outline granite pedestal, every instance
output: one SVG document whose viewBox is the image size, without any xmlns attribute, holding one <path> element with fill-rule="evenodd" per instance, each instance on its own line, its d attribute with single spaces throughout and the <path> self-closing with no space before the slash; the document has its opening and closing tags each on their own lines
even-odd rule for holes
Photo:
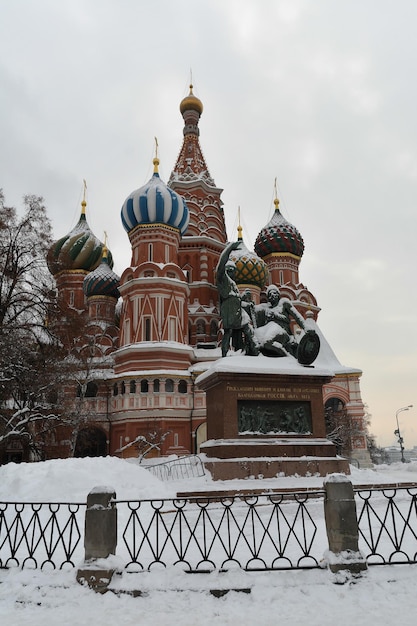
<svg viewBox="0 0 417 626">
<path fill-rule="evenodd" d="M 234 356 L 221 359 L 213 364 L 208 371 L 198 377 L 197 385 L 206 392 L 207 412 L 207 441 L 202 444 L 200 450 L 205 456 L 205 465 L 215 481 L 239 478 L 271 478 L 275 476 L 294 476 L 325 475 L 336 472 L 349 474 L 349 461 L 337 456 L 335 447 L 326 437 L 322 387 L 332 379 L 332 372 L 300 365 L 293 357 L 274 358 L 262 356 L 252 357 Z"/>
</svg>

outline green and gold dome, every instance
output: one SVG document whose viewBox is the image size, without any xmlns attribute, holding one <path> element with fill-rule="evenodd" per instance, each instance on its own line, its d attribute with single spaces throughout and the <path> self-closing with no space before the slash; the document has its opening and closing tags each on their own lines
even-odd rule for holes
<svg viewBox="0 0 417 626">
<path fill-rule="evenodd" d="M 256 254 L 248 250 L 243 241 L 242 234 L 242 227 L 238 225 L 238 240 L 240 244 L 239 248 L 230 254 L 230 260 L 234 262 L 236 269 L 234 278 L 237 284 L 243 286 L 243 285 L 254 286 L 262 289 L 266 284 L 268 280 L 268 270 L 264 261 Z"/>
<path fill-rule="evenodd" d="M 100 265 L 102 258 L 104 245 L 93 233 L 90 228 L 86 219 L 86 202 L 84 198 L 81 204 L 81 214 L 78 222 L 74 228 L 66 235 L 53 243 L 48 251 L 47 260 L 48 267 L 50 271 L 54 276 L 63 271 L 79 270 L 89 272 L 95 269 Z M 113 268 L 113 260 L 109 250 L 107 258 L 109 267 Z"/>
</svg>

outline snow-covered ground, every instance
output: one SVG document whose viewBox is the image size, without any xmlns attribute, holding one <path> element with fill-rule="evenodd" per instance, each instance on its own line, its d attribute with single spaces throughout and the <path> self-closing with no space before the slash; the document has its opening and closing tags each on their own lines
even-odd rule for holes
<svg viewBox="0 0 417 626">
<path fill-rule="evenodd" d="M 75 571 L 0 570 L 0 623 L 18 626 L 26 624 L 48 626 L 98 623 L 102 625 L 117 623 L 124 625 L 173 624 L 206 626 L 210 624 L 235 625 L 257 624 L 324 625 L 337 623 L 341 626 L 369 624 L 387 625 L 399 622 L 404 626 L 415 624 L 417 608 L 417 565 L 371 567 L 361 578 L 342 585 L 326 570 L 254 573 L 234 572 L 191 575 L 169 569 L 158 572 L 139 574 L 132 584 L 145 592 L 141 597 L 110 593 L 100 596 L 75 582 Z M 118 499 L 172 497 L 178 491 L 226 488 L 266 488 L 322 486 L 321 478 L 282 478 L 260 481 L 235 481 L 225 484 L 211 481 L 209 476 L 180 482 L 162 483 L 137 464 L 109 457 L 97 459 L 71 459 L 32 464 L 10 464 L 0 467 L 0 501 L 27 501 L 84 502 L 89 491 L 98 484 L 115 488 Z M 373 470 L 352 470 L 352 483 L 357 484 L 417 482 L 417 463 L 378 466 Z M 219 597 L 212 596 L 210 589 L 240 589 Z"/>
</svg>

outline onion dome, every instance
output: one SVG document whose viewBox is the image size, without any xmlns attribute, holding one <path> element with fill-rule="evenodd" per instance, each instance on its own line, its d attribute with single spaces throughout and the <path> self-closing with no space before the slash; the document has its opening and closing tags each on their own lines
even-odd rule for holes
<svg viewBox="0 0 417 626">
<path fill-rule="evenodd" d="M 119 289 L 120 279 L 109 265 L 107 246 L 104 246 L 102 258 L 100 265 L 86 276 L 83 282 L 83 291 L 87 297 L 96 296 L 108 296 L 117 299 L 120 297 Z"/>
<path fill-rule="evenodd" d="M 104 244 L 93 234 L 87 222 L 85 213 L 86 205 L 85 199 L 81 202 L 82 209 L 78 224 L 65 236 L 53 243 L 49 249 L 47 256 L 47 263 L 50 271 L 54 276 L 62 271 L 78 270 L 91 271 L 98 267 L 101 261 Z M 113 262 L 110 250 L 108 253 L 108 265 L 113 268 Z"/>
<path fill-rule="evenodd" d="M 240 244 L 239 248 L 231 253 L 229 259 L 234 262 L 236 269 L 234 278 L 236 283 L 239 285 L 252 285 L 260 288 L 261 290 L 265 285 L 268 278 L 268 270 L 264 261 L 254 253 L 249 251 L 245 245 L 242 238 L 242 227 L 238 225 L 238 240 Z"/>
<path fill-rule="evenodd" d="M 163 224 L 179 230 L 182 236 L 188 227 L 189 219 L 189 211 L 184 199 L 170 188 L 160 179 L 158 171 L 159 159 L 155 158 L 153 161 L 154 165 L 154 172 L 152 178 L 145 185 L 131 193 L 125 201 L 121 210 L 121 217 L 123 225 L 126 231 L 129 232 L 139 225 L 156 224 Z"/>
<path fill-rule="evenodd" d="M 192 110 L 197 111 L 201 117 L 203 110 L 203 105 L 200 99 L 196 97 L 193 93 L 193 85 L 191 84 L 189 85 L 190 91 L 188 95 L 181 101 L 180 106 L 180 111 L 183 116 L 185 111 Z"/>
<path fill-rule="evenodd" d="M 304 244 L 302 236 L 296 228 L 284 218 L 279 209 L 279 201 L 276 197 L 274 201 L 275 207 L 275 211 L 269 223 L 261 230 L 256 239 L 254 247 L 256 253 L 262 258 L 274 253 L 282 253 L 291 254 L 297 257 L 301 258 L 304 251 Z"/>
</svg>

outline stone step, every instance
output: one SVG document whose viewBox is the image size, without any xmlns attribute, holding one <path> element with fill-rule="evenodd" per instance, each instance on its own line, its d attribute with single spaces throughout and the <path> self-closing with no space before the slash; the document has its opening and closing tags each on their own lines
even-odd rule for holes
<svg viewBox="0 0 417 626">
<path fill-rule="evenodd" d="M 207 458 L 204 462 L 204 466 L 210 473 L 214 480 L 223 480 L 257 478 L 270 478 L 286 476 L 324 476 L 334 473 L 350 474 L 350 470 L 348 460 L 338 457 L 327 457 L 307 456 L 301 457 L 238 457 L 226 459 Z"/>
</svg>

